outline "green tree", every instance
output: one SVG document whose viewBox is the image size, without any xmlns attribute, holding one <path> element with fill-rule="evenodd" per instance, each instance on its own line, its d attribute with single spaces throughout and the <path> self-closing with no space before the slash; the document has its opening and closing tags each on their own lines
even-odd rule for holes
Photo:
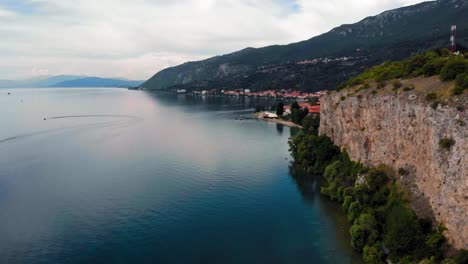
<svg viewBox="0 0 468 264">
<path fill-rule="evenodd" d="M 460 249 L 462 250 L 458 250 L 454 257 L 454 261 L 458 264 L 464 264 L 468 263 L 468 250 L 464 249 Z"/>
<path fill-rule="evenodd" d="M 357 250 L 361 251 L 365 245 L 371 245 L 375 244 L 379 236 L 378 229 L 378 224 L 373 214 L 367 213 L 362 213 L 357 219 L 353 225 L 350 230 L 351 238 L 351 243 L 353 247 Z"/>
<path fill-rule="evenodd" d="M 353 201 L 349 206 L 347 214 L 348 221 L 352 222 L 358 217 L 362 210 L 362 206 L 361 205 L 358 201 Z"/>
<path fill-rule="evenodd" d="M 332 141 L 327 136 L 317 136 L 305 134 L 303 131 L 299 131 L 292 139 L 289 143 L 291 153 L 295 160 L 295 164 L 301 166 L 308 173 L 314 175 L 323 174 L 327 165 L 338 157 L 340 151 L 338 147 L 334 145 Z"/>
<path fill-rule="evenodd" d="M 382 170 L 374 168 L 375 169 L 371 169 L 366 177 L 366 180 L 367 184 L 371 191 L 376 191 L 380 188 L 384 186 L 388 182 L 388 178 L 386 174 Z"/>
<path fill-rule="evenodd" d="M 442 260 L 441 264 L 458 264 L 456 261 L 450 258 Z"/>
<path fill-rule="evenodd" d="M 447 62 L 441 70 L 440 77 L 441 75 L 441 79 L 445 81 L 449 80 L 453 80 L 458 76 L 456 75 L 461 74 L 468 70 L 468 61 L 462 58 L 456 58 L 452 59 L 447 61 Z"/>
<path fill-rule="evenodd" d="M 429 234 L 426 235 L 424 241 L 427 249 L 427 253 L 429 253 L 433 255 L 440 255 L 440 249 L 445 242 L 446 241 L 445 237 L 442 233 L 446 230 L 445 226 L 441 225 L 436 230 L 432 232 L 432 230 L 428 230 Z"/>
<path fill-rule="evenodd" d="M 466 71 L 465 73 L 461 73 L 457 75 L 456 80 L 456 85 L 453 90 L 453 94 L 455 95 L 459 95 L 463 93 L 464 91 L 464 90 L 468 89 L 468 74 Z M 466 70 L 467 72 L 468 70 L 468 66 Z"/>
<path fill-rule="evenodd" d="M 305 128 L 303 129 L 309 133 L 309 134 L 316 135 L 318 134 L 318 130 L 320 125 L 320 116 L 318 115 L 307 115 L 302 121 L 302 126 Z"/>
<path fill-rule="evenodd" d="M 301 109 L 299 108 L 293 108 L 292 106 L 291 111 L 291 119 L 294 123 L 298 124 L 302 124 L 303 119 L 308 115 L 308 108 Z"/>
<path fill-rule="evenodd" d="M 416 245 L 420 245 L 421 234 L 420 226 L 413 211 L 401 204 L 397 203 L 390 207 L 386 215 L 384 242 L 389 249 L 397 254 L 403 254 L 412 252 L 415 249 Z"/>
<path fill-rule="evenodd" d="M 422 55 L 416 55 L 407 60 L 407 61 L 405 64 L 405 72 L 407 75 L 411 75 L 418 71 L 419 70 L 426 64 L 427 58 L 426 56 Z"/>
<path fill-rule="evenodd" d="M 435 257 L 430 257 L 432 258 L 427 258 L 422 260 L 422 261 L 419 262 L 419 264 L 436 264 L 440 262 L 436 261 Z"/>
<path fill-rule="evenodd" d="M 293 101 L 291 107 L 291 109 L 300 109 L 300 107 L 297 101 Z"/>
<path fill-rule="evenodd" d="M 353 197 L 349 195 L 347 196 L 345 196 L 342 205 L 343 210 L 348 211 L 350 205 L 353 201 Z"/>
<path fill-rule="evenodd" d="M 364 246 L 363 251 L 363 258 L 366 263 L 373 264 L 377 264 L 386 263 L 383 261 L 384 257 L 384 252 L 382 251 L 382 247 L 380 243 L 376 243 L 376 244 Z"/>
<path fill-rule="evenodd" d="M 281 102 L 279 104 L 278 102 L 276 109 L 276 113 L 278 116 L 282 116 L 284 113 L 284 104 L 285 103 Z"/>
<path fill-rule="evenodd" d="M 366 232 L 364 228 L 360 225 L 358 224 L 353 224 L 350 229 L 351 243 L 352 247 L 356 250 L 360 252 L 361 252 L 366 243 Z"/>
<path fill-rule="evenodd" d="M 317 104 L 319 100 L 317 97 L 310 97 L 309 100 L 310 104 L 313 105 L 317 105 Z"/>
</svg>

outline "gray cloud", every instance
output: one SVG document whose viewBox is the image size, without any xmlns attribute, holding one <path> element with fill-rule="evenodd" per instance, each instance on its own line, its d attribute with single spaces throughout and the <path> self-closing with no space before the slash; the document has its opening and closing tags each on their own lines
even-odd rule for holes
<svg viewBox="0 0 468 264">
<path fill-rule="evenodd" d="M 162 0 L 130 0 L 126 1 L 104 0 L 13 0 L 0 0 L 0 79 L 33 77 L 42 74 L 80 74 L 110 77 L 120 76 L 135 79 L 146 79 L 159 70 L 188 61 L 201 59 L 238 50 L 247 47 L 258 47 L 274 44 L 285 44 L 303 40 L 327 31 L 334 27 L 344 23 L 353 23 L 367 16 L 376 14 L 388 9 L 416 3 L 420 0 L 271 0 L 180 0 L 176 1 Z"/>
</svg>

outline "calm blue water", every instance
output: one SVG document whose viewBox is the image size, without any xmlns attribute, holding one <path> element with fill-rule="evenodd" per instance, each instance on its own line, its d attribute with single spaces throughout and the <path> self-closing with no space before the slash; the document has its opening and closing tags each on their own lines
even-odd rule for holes
<svg viewBox="0 0 468 264">
<path fill-rule="evenodd" d="M 320 196 L 314 183 L 289 172 L 288 138 L 292 133 L 289 128 L 255 120 L 234 120 L 240 115 L 248 115 L 257 101 L 230 98 L 199 98 L 156 95 L 144 92 L 118 89 L 0 89 L 0 263 L 362 263 L 349 247 L 348 226 L 338 207 Z"/>
</svg>

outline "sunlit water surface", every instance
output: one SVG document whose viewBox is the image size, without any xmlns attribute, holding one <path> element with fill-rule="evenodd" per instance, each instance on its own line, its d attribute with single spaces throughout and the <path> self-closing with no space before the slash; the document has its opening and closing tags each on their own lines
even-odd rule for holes
<svg viewBox="0 0 468 264">
<path fill-rule="evenodd" d="M 268 102 L 239 98 L 172 96 L 120 89 L 0 89 L 0 263 L 361 263 L 359 258 L 349 247 L 348 226 L 338 206 L 321 197 L 315 183 L 289 173 L 288 139 L 294 131 L 282 126 L 250 119 L 236 120 L 240 115 L 247 117 L 256 104 Z"/>
</svg>

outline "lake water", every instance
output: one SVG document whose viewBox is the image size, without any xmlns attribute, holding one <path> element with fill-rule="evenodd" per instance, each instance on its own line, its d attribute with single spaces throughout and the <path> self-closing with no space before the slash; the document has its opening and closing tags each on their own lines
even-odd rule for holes
<svg viewBox="0 0 468 264">
<path fill-rule="evenodd" d="M 0 89 L 0 263 L 362 263 L 349 246 L 348 225 L 338 206 L 321 197 L 314 182 L 291 173 L 288 168 L 290 161 L 287 142 L 292 132 L 289 128 L 256 120 L 234 120 L 241 115 L 248 115 L 257 103 L 251 99 L 157 95 L 145 92 L 120 89 Z"/>
</svg>

